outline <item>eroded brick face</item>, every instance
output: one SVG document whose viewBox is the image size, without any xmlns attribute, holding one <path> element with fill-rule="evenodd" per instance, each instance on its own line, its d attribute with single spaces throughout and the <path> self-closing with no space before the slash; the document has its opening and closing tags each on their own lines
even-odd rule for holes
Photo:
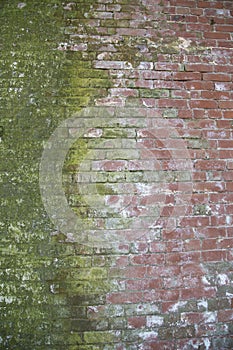
<svg viewBox="0 0 233 350">
<path fill-rule="evenodd" d="M 233 100 L 232 84 L 233 68 L 232 40 L 233 22 L 233 1 L 165 0 L 99 0 L 88 5 L 80 1 L 59 4 L 64 17 L 65 42 L 58 44 L 55 50 L 62 51 L 69 62 L 72 56 L 73 75 L 67 85 L 66 96 L 60 96 L 68 123 L 66 137 L 74 140 L 64 161 L 63 186 L 68 204 L 83 225 L 74 232 L 63 232 L 63 223 L 52 235 L 65 250 L 68 261 L 50 284 L 51 293 L 63 299 L 67 312 L 64 317 L 58 314 L 58 320 L 67 321 L 63 339 L 57 336 L 51 346 L 45 343 L 40 349 L 55 349 L 180 350 L 198 349 L 209 350 L 232 349 L 233 291 L 232 281 L 233 209 L 233 120 L 232 116 Z M 84 132 L 77 134 L 79 124 Z M 66 261 L 62 254 L 59 259 Z M 66 221 L 64 217 L 57 218 Z"/>
</svg>

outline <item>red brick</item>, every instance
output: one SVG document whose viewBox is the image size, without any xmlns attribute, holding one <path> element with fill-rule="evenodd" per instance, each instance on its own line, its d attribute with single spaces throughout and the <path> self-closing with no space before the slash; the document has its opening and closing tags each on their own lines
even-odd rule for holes
<svg viewBox="0 0 233 350">
<path fill-rule="evenodd" d="M 136 28 L 138 29 L 124 28 L 117 28 L 117 33 L 118 35 L 129 36 L 138 36 L 142 37 L 146 35 L 146 29 L 140 29 Z"/>
<path fill-rule="evenodd" d="M 202 276 L 204 272 L 203 268 L 195 262 L 193 263 L 192 261 L 191 263 L 187 262 L 187 263 L 182 265 L 181 270 L 182 276 Z"/>
<path fill-rule="evenodd" d="M 219 101 L 219 108 L 229 109 L 233 109 L 233 101 Z"/>
<path fill-rule="evenodd" d="M 228 130 L 230 129 L 232 125 L 232 121 L 230 120 L 217 120 L 217 128 L 222 129 L 228 129 Z"/>
<path fill-rule="evenodd" d="M 228 191 L 233 192 L 233 183 L 229 182 L 227 182 L 226 185 L 226 191 Z"/>
<path fill-rule="evenodd" d="M 232 321 L 233 319 L 233 310 L 222 310 L 218 311 L 218 318 L 219 322 L 225 322 Z"/>
<path fill-rule="evenodd" d="M 213 68 L 214 69 L 212 64 L 196 63 L 198 64 L 187 64 L 185 65 L 185 69 L 186 71 L 197 72 L 213 72 Z"/>
<path fill-rule="evenodd" d="M 161 241 L 157 242 L 151 242 L 150 245 L 150 251 L 153 252 L 159 253 L 160 252 L 165 252 L 166 248 L 166 246 L 165 242 L 160 242 Z"/>
<path fill-rule="evenodd" d="M 209 224 L 209 218 L 207 217 L 198 216 L 194 217 L 186 217 L 182 219 L 180 223 L 181 227 L 191 226 L 192 227 L 197 227 L 208 226 Z"/>
<path fill-rule="evenodd" d="M 146 324 L 146 317 L 144 316 L 134 316 L 136 317 L 132 317 L 128 318 L 128 327 L 131 328 L 141 328 L 145 326 Z"/>
<path fill-rule="evenodd" d="M 166 264 L 170 265 L 179 264 L 180 264 L 182 260 L 181 258 L 181 254 L 179 253 L 168 253 L 170 254 L 166 254 Z"/>
<path fill-rule="evenodd" d="M 126 292 L 122 293 L 118 292 L 120 293 L 109 293 L 106 298 L 107 302 L 107 303 L 118 304 L 133 303 L 137 303 L 141 301 L 143 297 L 143 293 L 142 292 L 124 293 Z"/>
<path fill-rule="evenodd" d="M 184 243 L 184 247 L 185 251 L 193 251 L 200 250 L 201 248 L 201 241 L 197 239 L 190 239 L 192 240 L 188 240 Z"/>
<path fill-rule="evenodd" d="M 170 0 L 171 5 L 178 7 L 177 6 L 187 7 L 191 7 L 195 8 L 196 4 L 194 0 Z"/>
<path fill-rule="evenodd" d="M 232 119 L 233 119 L 233 111 L 224 111 L 223 113 L 223 117 L 227 119 L 227 118 Z"/>
<path fill-rule="evenodd" d="M 229 82 L 231 81 L 231 77 L 227 74 L 221 73 L 223 74 L 219 73 L 203 73 L 203 80 L 212 81 L 225 82 Z"/>
<path fill-rule="evenodd" d="M 201 73 L 197 72 L 177 72 L 173 74 L 173 79 L 176 80 L 180 81 L 195 80 L 201 80 Z"/>
<path fill-rule="evenodd" d="M 184 83 L 179 81 L 170 81 L 158 80 L 154 80 L 154 88 L 158 88 L 158 89 L 162 88 L 162 89 L 181 90 L 184 88 Z"/>
<path fill-rule="evenodd" d="M 207 170 L 224 170 L 226 166 L 226 162 L 225 161 L 221 161 L 213 160 L 215 161 L 207 160 L 199 160 L 195 163 L 195 167 L 196 169 Z"/>
<path fill-rule="evenodd" d="M 205 250 L 212 250 L 217 249 L 217 239 L 204 239 L 202 245 L 202 249 Z"/>
<path fill-rule="evenodd" d="M 126 281 L 126 289 L 130 291 L 136 290 L 141 291 L 141 290 L 145 291 L 145 290 L 149 291 L 155 289 L 162 288 L 163 286 L 163 282 L 161 278 L 148 278 L 146 279 L 138 279 L 130 280 Z"/>
<path fill-rule="evenodd" d="M 219 39 L 218 44 L 219 47 L 227 48 L 231 49 L 232 47 L 232 41 L 229 40 L 229 41 L 224 40 L 220 41 Z"/>
<path fill-rule="evenodd" d="M 141 265 L 160 265 L 164 263 L 164 254 L 144 254 L 142 255 L 137 255 L 132 257 L 131 260 L 132 264 Z"/>
<path fill-rule="evenodd" d="M 219 239 L 217 243 L 217 248 L 220 249 L 232 249 L 233 243 L 233 238 L 221 238 L 223 239 Z"/>
<path fill-rule="evenodd" d="M 227 64 L 229 65 L 215 65 L 213 68 L 215 72 L 222 72 L 227 73 L 225 72 L 232 73 L 233 73 L 233 65 Z"/>
<path fill-rule="evenodd" d="M 232 97 L 231 96 L 230 92 L 226 92 L 212 91 L 202 91 L 201 93 L 201 97 L 205 99 L 209 99 L 224 100 L 228 100 Z"/>
<path fill-rule="evenodd" d="M 180 272 L 180 267 L 177 265 L 174 265 L 170 266 L 165 266 L 165 268 L 163 269 L 161 269 L 161 266 L 149 266 L 147 272 L 147 277 L 151 278 L 165 277 L 173 275 L 178 275 Z"/>
<path fill-rule="evenodd" d="M 182 289 L 181 292 L 181 298 L 182 300 L 193 299 L 199 299 L 203 298 L 208 297 L 208 298 L 215 297 L 216 293 L 216 291 L 214 287 L 211 287 L 203 288 L 203 286 L 198 287 L 189 289 Z"/>
<path fill-rule="evenodd" d="M 223 3 L 218 1 L 208 1 L 200 0 L 199 2 L 198 0 L 197 7 L 206 8 L 223 8 Z"/>
<path fill-rule="evenodd" d="M 187 23 L 186 25 L 187 31 L 196 32 L 207 32 L 211 29 L 210 28 L 209 24 L 201 23 Z"/>
<path fill-rule="evenodd" d="M 165 341 L 157 340 L 155 341 L 147 341 L 143 343 L 143 349 L 146 350 L 175 350 L 177 346 L 169 341 Z"/>
<path fill-rule="evenodd" d="M 216 25 L 216 31 L 219 32 L 224 32 L 228 33 L 233 32 L 233 25 Z"/>
<path fill-rule="evenodd" d="M 145 266 L 129 266 L 122 270 L 122 277 L 135 278 L 142 278 L 146 275 L 147 271 L 147 267 Z"/>
<path fill-rule="evenodd" d="M 217 32 L 207 32 L 205 33 L 204 34 L 204 38 L 219 39 L 223 39 L 230 40 L 230 35 L 229 33 Z"/>
<path fill-rule="evenodd" d="M 177 108 L 188 109 L 187 101 L 178 99 L 167 99 L 163 98 L 165 99 L 159 99 L 158 102 L 158 107 L 162 108 L 164 107 Z"/>
<path fill-rule="evenodd" d="M 218 147 L 221 148 L 227 149 L 228 148 L 233 148 L 233 140 L 219 140 L 218 143 Z"/>
<path fill-rule="evenodd" d="M 201 254 L 200 252 L 185 252 L 181 253 L 181 258 L 183 263 L 198 263 L 200 262 Z"/>
<path fill-rule="evenodd" d="M 213 90 L 214 88 L 214 83 L 209 81 L 190 81 L 185 83 L 185 88 L 189 90 Z"/>
<path fill-rule="evenodd" d="M 227 163 L 227 167 L 229 170 L 233 170 L 233 161 L 228 161 Z"/>
<path fill-rule="evenodd" d="M 212 251 L 213 250 L 209 251 L 203 251 L 202 254 L 202 258 L 204 262 L 213 261 L 222 261 L 226 260 L 226 252 L 221 250 L 216 250 Z"/>
<path fill-rule="evenodd" d="M 202 191 L 207 192 L 205 191 L 214 192 L 224 192 L 226 189 L 227 184 L 226 184 L 223 182 L 207 182 L 205 183 L 195 183 L 193 187 L 194 191 Z"/>
<path fill-rule="evenodd" d="M 220 150 L 219 153 L 219 157 L 220 159 L 224 159 L 233 158 L 233 150 Z"/>
<path fill-rule="evenodd" d="M 215 109 L 219 106 L 218 105 L 216 101 L 204 100 L 192 100 L 189 102 L 190 108 L 198 108 L 209 109 L 207 108 L 211 109 Z"/>
</svg>

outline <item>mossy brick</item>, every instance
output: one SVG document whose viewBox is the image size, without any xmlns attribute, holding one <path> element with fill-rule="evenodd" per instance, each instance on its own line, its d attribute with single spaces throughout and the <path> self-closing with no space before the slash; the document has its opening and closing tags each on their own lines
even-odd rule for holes
<svg viewBox="0 0 233 350">
<path fill-rule="evenodd" d="M 169 97 L 169 90 L 163 89 L 139 89 L 139 93 L 140 97 L 149 98 L 164 98 Z"/>
<path fill-rule="evenodd" d="M 129 182 L 137 182 L 135 183 L 142 182 L 144 180 L 144 176 L 143 172 L 137 171 L 129 172 L 131 171 L 127 172 L 126 173 L 126 181 Z"/>
<path fill-rule="evenodd" d="M 98 193 L 100 195 L 112 195 L 117 194 L 117 193 L 114 188 L 110 185 L 102 183 L 96 183 L 96 193 Z"/>
<path fill-rule="evenodd" d="M 188 144 L 188 148 L 195 149 L 207 149 L 209 148 L 209 144 L 208 140 L 200 139 L 201 140 L 195 139 L 191 140 L 190 138 L 187 143 Z"/>
<path fill-rule="evenodd" d="M 206 216 L 211 215 L 211 209 L 208 205 L 204 204 L 196 204 L 194 207 L 193 214 L 196 215 L 202 215 Z"/>
<path fill-rule="evenodd" d="M 116 149 L 112 150 L 108 150 L 106 153 L 107 160 L 108 159 L 114 160 L 116 159 L 131 160 L 138 159 L 140 155 L 139 150 L 135 149 L 136 150 L 130 149 Z"/>
<path fill-rule="evenodd" d="M 88 344 L 108 343 L 113 343 L 116 341 L 115 337 L 115 333 L 111 331 L 106 332 L 94 331 L 92 332 L 84 332 L 84 341 Z"/>
<path fill-rule="evenodd" d="M 72 306 L 70 309 L 70 317 L 74 319 L 81 318 L 79 319 L 83 319 L 87 318 L 87 307 L 83 306 Z"/>
<path fill-rule="evenodd" d="M 180 314 L 178 313 L 172 313 L 170 314 L 162 316 L 164 317 L 163 326 L 168 327 L 168 328 L 172 326 L 177 326 L 175 325 L 179 324 L 180 320 Z"/>
<path fill-rule="evenodd" d="M 160 313 L 160 309 L 161 307 L 160 303 L 140 303 L 142 304 L 137 304 L 125 305 L 125 314 L 128 316 L 147 315 L 156 315 Z"/>
<path fill-rule="evenodd" d="M 104 130 L 103 137 L 108 138 L 135 138 L 135 130 L 132 128 L 105 128 Z"/>
<path fill-rule="evenodd" d="M 96 323 L 87 319 L 81 319 L 76 318 L 78 319 L 73 319 L 71 322 L 71 332 L 82 332 L 87 330 L 95 330 L 96 328 Z"/>
<path fill-rule="evenodd" d="M 163 340 L 170 340 L 174 339 L 173 333 L 175 328 L 176 327 L 160 327 L 158 330 L 158 339 Z"/>
<path fill-rule="evenodd" d="M 185 338 L 194 338 L 195 336 L 195 326 L 182 326 L 180 327 L 176 327 L 174 330 L 173 334 L 174 338 L 180 338 L 178 339 Z"/>
<path fill-rule="evenodd" d="M 213 338 L 211 342 L 212 344 L 213 349 L 216 350 L 223 348 L 224 349 L 232 349 L 233 345 L 233 339 L 231 337 L 227 336 L 223 337 Z"/>
<path fill-rule="evenodd" d="M 67 300 L 67 304 L 71 306 L 69 307 L 76 306 L 81 306 L 96 305 L 100 305 L 105 303 L 105 295 L 93 294 L 92 293 L 88 294 L 84 293 L 86 294 L 72 295 L 74 296 L 68 296 Z"/>
<path fill-rule="evenodd" d="M 178 116 L 178 111 L 177 109 L 169 108 L 171 109 L 167 109 L 163 111 L 163 117 L 166 118 L 177 118 Z"/>
<path fill-rule="evenodd" d="M 127 328 L 127 319 L 126 321 L 125 317 L 113 317 L 115 318 L 111 318 L 109 324 L 110 322 L 110 328 L 114 330 L 125 330 L 123 329 Z"/>
<path fill-rule="evenodd" d="M 69 350 L 104 350 L 104 347 L 103 347 L 99 345 L 96 346 L 92 345 L 73 345 L 75 346 L 71 346 L 70 345 Z"/>
<path fill-rule="evenodd" d="M 112 172 L 108 174 L 108 182 L 113 183 L 125 181 L 126 175 L 127 174 L 123 171 L 119 172 Z"/>
<path fill-rule="evenodd" d="M 106 279 L 107 275 L 107 269 L 104 267 L 90 267 L 92 268 L 81 269 L 81 268 L 76 271 L 74 269 L 74 275 L 76 274 L 79 280 L 87 280 L 89 281 L 94 280 L 94 281 L 98 280 L 102 280 Z"/>
</svg>

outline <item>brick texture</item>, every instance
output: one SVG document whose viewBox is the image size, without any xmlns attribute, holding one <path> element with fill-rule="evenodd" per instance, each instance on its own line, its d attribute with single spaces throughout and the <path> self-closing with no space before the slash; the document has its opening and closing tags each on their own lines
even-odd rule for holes
<svg viewBox="0 0 233 350">
<path fill-rule="evenodd" d="M 52 236 L 60 250 L 61 265 L 55 276 L 46 279 L 51 292 L 53 305 L 59 299 L 67 312 L 64 316 L 57 314 L 58 331 L 51 344 L 45 343 L 36 349 L 60 349 L 173 350 L 199 349 L 208 350 L 232 349 L 233 293 L 232 255 L 233 195 L 233 120 L 232 116 L 233 98 L 232 86 L 233 70 L 232 38 L 233 22 L 233 1 L 165 0 L 100 0 L 87 2 L 77 1 L 58 5 L 63 14 L 65 39 L 54 48 L 66 57 L 66 71 L 70 70 L 69 81 L 58 98 L 67 119 L 76 112 L 85 131 L 69 150 L 63 167 L 63 184 L 69 206 L 84 224 L 82 228 L 82 242 L 54 230 Z M 103 115 L 85 115 L 84 108 L 103 111 Z M 76 132 L 71 124 L 67 130 L 71 134 Z M 101 239 L 101 244 L 95 246 L 95 236 Z M 72 56 L 72 71 L 69 64 Z"/>
</svg>

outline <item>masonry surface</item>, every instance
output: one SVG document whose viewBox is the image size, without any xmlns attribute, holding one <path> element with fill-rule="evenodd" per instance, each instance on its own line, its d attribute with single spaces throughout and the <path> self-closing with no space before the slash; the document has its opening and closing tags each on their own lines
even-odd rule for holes
<svg viewBox="0 0 233 350">
<path fill-rule="evenodd" d="M 67 350 L 151 350 L 221 350 L 233 348 L 233 271 L 232 267 L 233 225 L 233 48 L 233 2 L 221 0 L 96 0 L 65 2 L 59 0 L 25 1 L 1 1 L 0 70 L 1 83 L 0 108 L 0 150 L 1 213 L 0 298 L 0 349 Z M 44 150 L 55 150 L 56 157 L 48 166 L 48 172 L 56 174 L 66 140 L 73 140 L 62 165 L 61 179 L 63 196 L 78 222 L 76 229 L 61 212 L 61 192 L 48 203 L 53 215 L 46 209 L 40 184 L 40 164 Z M 51 144 L 51 135 L 57 135 L 56 144 Z M 66 128 L 60 126 L 68 120 Z"/>
</svg>

